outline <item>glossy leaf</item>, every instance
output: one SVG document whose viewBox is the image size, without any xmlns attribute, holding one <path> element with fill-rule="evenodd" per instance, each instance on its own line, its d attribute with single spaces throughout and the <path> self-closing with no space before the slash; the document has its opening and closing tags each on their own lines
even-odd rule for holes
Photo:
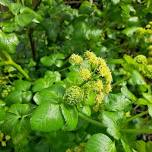
<svg viewBox="0 0 152 152">
<path fill-rule="evenodd" d="M 32 129 L 37 131 L 48 132 L 56 131 L 60 129 L 64 126 L 64 120 L 61 112 L 60 109 L 59 105 L 50 103 L 45 103 L 37 107 L 33 114 L 32 115 L 31 121 L 30 119 Z"/>
<path fill-rule="evenodd" d="M 4 50 L 2 51 L 7 51 L 9 53 L 15 53 L 16 52 L 16 48 L 19 42 L 17 37 L 14 33 L 8 34 L 6 34 L 1 31 L 0 32 L 0 47 L 1 51 Z"/>
<path fill-rule="evenodd" d="M 61 108 L 62 114 L 64 118 L 65 122 L 65 126 L 64 124 L 63 130 L 66 130 L 70 131 L 75 130 L 78 122 L 78 112 L 76 108 L 77 107 L 73 107 L 67 106 L 63 104 L 62 103 Z"/>
<path fill-rule="evenodd" d="M 85 152 L 116 152 L 115 143 L 107 136 L 103 134 L 99 133 L 97 134 L 95 134 L 92 136 L 91 137 L 88 141 L 85 148 Z"/>
</svg>

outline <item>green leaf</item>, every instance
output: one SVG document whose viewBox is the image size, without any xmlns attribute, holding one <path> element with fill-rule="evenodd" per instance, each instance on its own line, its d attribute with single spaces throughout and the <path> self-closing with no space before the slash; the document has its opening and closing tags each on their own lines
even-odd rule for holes
<svg viewBox="0 0 152 152">
<path fill-rule="evenodd" d="M 54 85 L 51 87 L 44 89 L 39 92 L 37 92 L 34 96 L 34 98 L 33 98 L 35 102 L 39 105 L 45 103 L 45 102 L 58 103 L 62 101 L 63 99 L 64 90 L 63 86 L 59 85 L 55 85 L 57 84 Z"/>
<path fill-rule="evenodd" d="M 25 91 L 29 90 L 31 86 L 31 82 L 22 80 L 17 80 L 15 81 L 14 82 L 14 86 L 16 90 Z"/>
<path fill-rule="evenodd" d="M 19 42 L 17 37 L 14 33 L 8 34 L 3 33 L 0 29 L 0 47 L 1 51 L 4 50 L 2 51 L 7 51 L 9 53 L 15 53 L 16 49 L 17 46 Z"/>
<path fill-rule="evenodd" d="M 0 107 L 0 126 L 2 122 L 3 124 L 4 118 L 5 120 L 6 113 L 4 107 Z"/>
<path fill-rule="evenodd" d="M 6 114 L 6 117 L 3 128 L 6 130 L 12 131 L 12 133 L 14 133 L 24 131 L 28 131 L 29 129 L 29 123 L 27 117 L 29 115 L 30 111 L 31 110 L 29 105 L 27 104 L 13 104 L 9 109 Z"/>
<path fill-rule="evenodd" d="M 132 26 L 134 27 L 129 27 L 124 30 L 123 29 L 123 33 L 127 35 L 129 37 L 130 37 L 137 31 L 139 27 L 136 27 Z"/>
<path fill-rule="evenodd" d="M 111 94 L 108 96 L 106 96 L 105 101 L 104 101 L 106 109 L 110 111 L 128 111 L 130 107 L 130 106 L 132 103 L 132 101 L 130 100 L 125 96 L 120 93 L 116 93 L 118 94 Z"/>
<path fill-rule="evenodd" d="M 63 63 L 62 60 L 64 59 L 64 55 L 60 53 L 58 53 L 48 56 L 46 56 L 42 57 L 40 61 L 41 61 L 41 63 L 45 66 L 49 66 L 56 65 L 57 67 L 61 67 Z"/>
<path fill-rule="evenodd" d="M 143 77 L 138 71 L 134 70 L 132 73 L 131 77 L 129 81 L 132 85 L 145 85 L 146 83 Z"/>
<path fill-rule="evenodd" d="M 152 148 L 152 142 L 151 141 L 145 142 L 141 140 L 139 142 L 138 140 L 135 144 L 134 142 L 134 146 L 137 151 L 138 152 L 150 152 Z"/>
<path fill-rule="evenodd" d="M 150 116 L 152 117 L 152 104 L 149 104 L 148 107 L 148 111 Z"/>
<path fill-rule="evenodd" d="M 121 1 L 119 0 L 111 0 L 113 3 L 114 4 L 116 5 L 117 4 Z"/>
<path fill-rule="evenodd" d="M 37 131 L 48 132 L 56 131 L 60 129 L 64 126 L 64 122 L 61 111 L 60 110 L 60 106 L 55 104 L 47 103 L 45 103 L 37 107 L 33 114 L 32 115 L 31 121 L 30 119 L 32 129 Z"/>
<path fill-rule="evenodd" d="M 135 102 L 137 99 L 135 95 L 130 91 L 128 90 L 129 89 L 125 86 L 121 88 L 121 91 L 124 96 L 125 96 L 129 99 Z"/>
<path fill-rule="evenodd" d="M 77 125 L 78 121 L 78 112 L 76 108 L 76 107 L 67 106 L 63 104 L 61 104 L 61 108 L 62 114 L 64 118 L 65 122 L 65 124 L 63 128 L 63 130 L 71 131 L 75 129 Z"/>
<path fill-rule="evenodd" d="M 15 15 L 17 15 L 20 11 L 21 7 L 22 8 L 24 7 L 19 3 L 9 3 L 9 5 L 8 6 L 10 11 Z"/>
<path fill-rule="evenodd" d="M 148 93 L 144 93 L 142 94 L 143 96 L 148 102 L 152 104 L 152 94 Z"/>
<path fill-rule="evenodd" d="M 32 92 L 30 91 L 24 91 L 26 92 L 22 92 L 22 103 L 27 103 L 31 101 L 32 97 Z"/>
<path fill-rule="evenodd" d="M 128 143 L 127 143 L 122 139 L 121 138 L 122 147 L 123 145 L 124 152 L 132 152 L 132 151 Z"/>
<path fill-rule="evenodd" d="M 116 152 L 115 143 L 107 136 L 103 134 L 99 133 L 97 134 L 95 134 L 92 136 L 91 137 L 88 141 L 85 148 L 85 152 Z"/>
<path fill-rule="evenodd" d="M 13 103 L 22 103 L 22 91 L 18 90 L 15 90 L 11 92 L 5 99 L 6 103 L 9 105 Z"/>
<path fill-rule="evenodd" d="M 102 114 L 102 120 L 103 124 L 107 127 L 107 132 L 116 139 L 119 139 L 121 136 L 119 129 L 121 126 L 121 124 L 123 120 L 124 113 L 122 112 L 112 112 L 104 111 Z"/>
<path fill-rule="evenodd" d="M 56 72 L 49 71 L 48 70 L 45 74 L 44 78 L 37 79 L 34 83 L 33 88 L 32 87 L 33 92 L 36 92 L 42 90 L 42 89 L 50 87 L 54 82 L 57 82 L 61 80 L 61 76 L 60 73 L 55 71 Z"/>
</svg>

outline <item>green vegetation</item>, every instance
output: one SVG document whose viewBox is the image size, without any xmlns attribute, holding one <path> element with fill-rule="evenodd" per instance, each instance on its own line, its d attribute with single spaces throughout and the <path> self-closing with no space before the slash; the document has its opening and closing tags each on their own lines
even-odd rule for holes
<svg viewBox="0 0 152 152">
<path fill-rule="evenodd" d="M 0 0 L 0 152 L 150 152 L 152 148 L 151 133 L 152 135 L 152 31 L 152 0 L 103 0 L 87 1 L 79 0 L 75 1 L 71 0 Z"/>
</svg>

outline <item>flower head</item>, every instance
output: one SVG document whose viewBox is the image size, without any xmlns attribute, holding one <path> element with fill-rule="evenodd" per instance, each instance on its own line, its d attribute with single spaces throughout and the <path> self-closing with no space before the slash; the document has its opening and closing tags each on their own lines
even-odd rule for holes
<svg viewBox="0 0 152 152">
<path fill-rule="evenodd" d="M 83 62 L 83 58 L 81 56 L 74 54 L 73 53 L 69 59 L 69 62 L 72 64 L 81 64 Z"/>
<path fill-rule="evenodd" d="M 89 63 L 94 65 L 98 65 L 98 59 L 94 53 L 89 51 L 86 51 L 84 54 L 85 58 L 89 61 Z"/>
<path fill-rule="evenodd" d="M 83 97 L 83 92 L 80 87 L 76 86 L 71 86 L 73 87 L 68 88 L 65 93 L 64 96 L 65 102 L 70 105 L 74 105 L 80 102 L 81 102 L 81 101 Z"/>
<path fill-rule="evenodd" d="M 87 80 L 91 78 L 91 72 L 86 68 L 81 68 L 80 71 L 80 76 L 81 76 L 83 80 Z"/>
<path fill-rule="evenodd" d="M 147 78 L 152 79 L 152 65 L 147 65 L 145 68 L 144 74 Z"/>
</svg>

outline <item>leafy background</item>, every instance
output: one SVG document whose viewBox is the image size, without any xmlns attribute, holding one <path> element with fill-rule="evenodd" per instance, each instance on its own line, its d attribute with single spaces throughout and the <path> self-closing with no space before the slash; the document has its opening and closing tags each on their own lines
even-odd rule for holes
<svg viewBox="0 0 152 152">
<path fill-rule="evenodd" d="M 113 152 L 117 151 L 134 152 L 146 152 L 150 151 L 152 146 L 151 140 L 152 92 L 151 94 L 152 74 L 152 49 L 151 45 L 152 41 L 152 25 L 151 21 L 152 11 L 152 4 L 151 0 L 108 0 L 85 1 L 41 0 L 25 0 L 0 0 L 0 94 L 0 140 L 1 144 L 0 151 L 5 152 L 29 152 L 33 151 L 74 152 Z M 78 54 L 82 55 L 87 50 L 91 50 L 97 55 L 103 57 L 107 62 L 111 70 L 113 78 L 112 87 L 112 92 L 104 98 L 102 110 L 96 113 L 92 111 L 88 105 L 83 105 L 78 111 L 76 106 L 68 106 L 63 103 L 63 97 L 65 90 L 65 85 L 68 85 L 80 83 L 80 79 L 75 72 L 70 72 L 70 66 L 68 59 L 72 53 Z M 144 54 L 145 58 L 138 61 L 136 56 Z M 10 139 L 6 137 L 9 135 Z"/>
</svg>

